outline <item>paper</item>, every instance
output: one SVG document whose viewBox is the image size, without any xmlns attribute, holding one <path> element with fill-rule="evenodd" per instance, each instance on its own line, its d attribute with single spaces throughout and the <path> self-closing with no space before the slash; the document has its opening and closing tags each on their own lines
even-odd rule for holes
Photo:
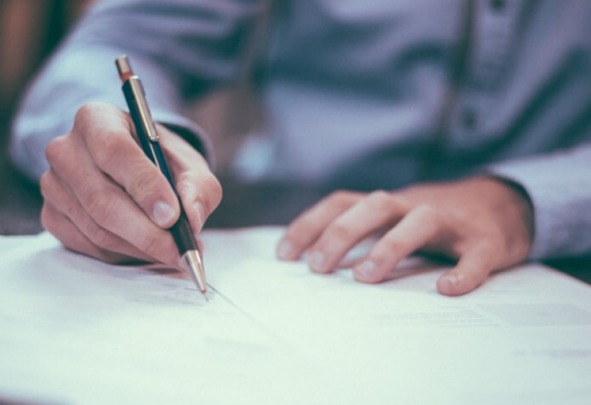
<svg viewBox="0 0 591 405">
<path fill-rule="evenodd" d="M 252 318 L 215 293 L 211 293 L 207 304 L 189 279 L 180 278 L 176 273 L 168 274 L 108 265 L 64 250 L 50 236 L 35 237 L 3 257 L 0 278 L 0 397 L 30 401 L 71 404 L 160 403 L 280 403 L 285 394 L 295 402 L 306 403 L 310 396 L 301 390 L 300 382 L 318 391 L 322 402 L 324 386 L 316 387 L 316 372 L 291 348 Z"/>
<path fill-rule="evenodd" d="M 174 273 L 112 266 L 66 251 L 50 236 L 31 237 L 4 250 L 0 238 L 0 397 L 52 403 L 100 404 L 117 403 L 291 404 L 326 403 L 499 404 L 588 404 L 591 397 L 591 287 L 553 270 L 533 264 L 494 275 L 488 283 L 469 295 L 453 298 L 438 295 L 434 282 L 444 269 L 411 258 L 392 274 L 392 281 L 377 285 L 356 284 L 348 269 L 326 276 L 311 274 L 303 262 L 286 263 L 275 260 L 274 249 L 282 228 L 258 228 L 238 231 L 207 231 L 204 236 L 206 269 L 209 282 L 217 291 L 206 304 L 189 279 Z"/>
</svg>

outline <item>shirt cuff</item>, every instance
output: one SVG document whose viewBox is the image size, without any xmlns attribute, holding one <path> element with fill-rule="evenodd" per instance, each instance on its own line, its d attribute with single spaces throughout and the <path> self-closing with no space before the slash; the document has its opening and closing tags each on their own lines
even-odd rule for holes
<svg viewBox="0 0 591 405">
<path fill-rule="evenodd" d="M 527 194 L 533 206 L 535 227 L 533 243 L 529 258 L 536 260 L 591 254 L 591 188 L 589 184 L 591 173 L 588 163 L 591 158 L 591 145 L 586 147 L 564 151 L 541 157 L 536 157 L 494 165 L 486 169 L 486 173 L 518 184 Z"/>
</svg>

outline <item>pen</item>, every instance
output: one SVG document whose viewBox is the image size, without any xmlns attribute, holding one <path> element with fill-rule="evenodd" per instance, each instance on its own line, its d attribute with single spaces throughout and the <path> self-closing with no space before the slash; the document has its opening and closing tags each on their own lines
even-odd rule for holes
<svg viewBox="0 0 591 405">
<path fill-rule="evenodd" d="M 181 257 L 181 265 L 189 271 L 196 285 L 204 295 L 207 290 L 203 266 L 194 236 L 180 198 L 176 189 L 172 175 L 169 169 L 159 142 L 159 137 L 147 103 L 143 86 L 138 76 L 134 74 L 127 56 L 123 55 L 116 59 L 116 65 L 121 79 L 123 83 L 122 88 L 140 143 L 145 154 L 159 169 L 169 183 L 178 199 L 180 208 L 180 215 L 178 220 L 170 229 Z"/>
</svg>

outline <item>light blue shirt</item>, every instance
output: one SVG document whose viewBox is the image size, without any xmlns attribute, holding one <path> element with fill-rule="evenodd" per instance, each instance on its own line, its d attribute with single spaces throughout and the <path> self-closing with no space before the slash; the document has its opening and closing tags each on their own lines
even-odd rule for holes
<svg viewBox="0 0 591 405">
<path fill-rule="evenodd" d="M 195 144 L 208 154 L 208 138 L 198 126 L 182 115 L 187 101 L 220 87 L 252 79 L 265 112 L 265 119 L 246 144 L 238 163 L 242 176 L 252 181 L 300 182 L 335 187 L 395 189 L 413 182 L 455 179 L 485 171 L 521 184 L 531 198 L 535 212 L 534 258 L 591 254 L 591 0 L 364 0 L 263 1 L 259 0 L 110 0 L 98 3 L 86 16 L 30 88 L 13 127 L 12 156 L 24 172 L 37 179 L 47 168 L 43 149 L 52 138 L 70 131 L 76 109 L 89 100 L 102 100 L 126 109 L 113 61 L 120 53 L 127 53 L 145 84 L 155 119 L 194 135 Z"/>
</svg>

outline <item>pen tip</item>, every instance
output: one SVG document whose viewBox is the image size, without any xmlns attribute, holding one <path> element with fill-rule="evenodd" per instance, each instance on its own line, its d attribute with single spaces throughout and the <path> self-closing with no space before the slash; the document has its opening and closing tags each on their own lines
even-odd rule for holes
<svg viewBox="0 0 591 405">
<path fill-rule="evenodd" d="M 205 275 L 201 259 L 197 250 L 188 250 L 182 257 L 182 259 L 186 269 L 188 269 L 195 283 L 202 294 L 207 294 L 207 284 L 205 280 Z"/>
</svg>

